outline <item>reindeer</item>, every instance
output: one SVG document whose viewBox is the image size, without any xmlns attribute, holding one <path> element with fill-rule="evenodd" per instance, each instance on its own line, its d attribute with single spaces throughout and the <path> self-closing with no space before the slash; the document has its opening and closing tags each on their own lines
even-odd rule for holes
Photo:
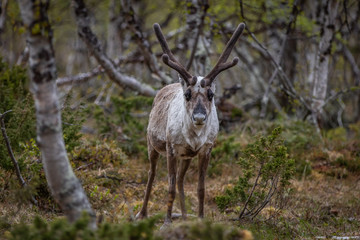
<svg viewBox="0 0 360 240">
<path fill-rule="evenodd" d="M 166 156 L 167 160 L 169 191 L 167 210 L 167 214 L 165 220 L 165 224 L 171 224 L 172 208 L 176 193 L 176 183 L 178 188 L 182 218 L 186 219 L 184 184 L 184 177 L 189 167 L 192 158 L 198 155 L 198 166 L 199 170 L 198 183 L 198 199 L 199 203 L 198 214 L 199 218 L 204 218 L 205 176 L 213 146 L 219 130 L 219 124 L 214 99 L 215 86 L 214 81 L 217 75 L 221 72 L 234 66 L 238 63 L 239 59 L 235 58 L 230 62 L 226 62 L 233 48 L 241 34 L 245 26 L 243 23 L 239 24 L 226 46 L 217 63 L 208 75 L 204 77 L 191 75 L 175 58 L 170 50 L 159 25 L 156 22 L 153 27 L 160 44 L 164 53 L 162 59 L 164 63 L 178 72 L 180 76 L 180 83 L 176 83 L 166 86 L 159 91 L 155 97 L 152 109 L 150 113 L 147 131 L 148 153 L 150 164 L 150 169 L 148 175 L 148 179 L 142 208 L 136 217 L 141 218 L 147 217 L 147 207 L 153 182 L 155 177 L 157 161 L 159 154 Z M 177 168 L 178 161 L 180 166 Z"/>
</svg>

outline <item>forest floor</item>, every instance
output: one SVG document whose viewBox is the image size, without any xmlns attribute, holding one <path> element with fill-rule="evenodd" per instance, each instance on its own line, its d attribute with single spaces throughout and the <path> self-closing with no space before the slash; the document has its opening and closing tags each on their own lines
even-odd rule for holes
<svg viewBox="0 0 360 240">
<path fill-rule="evenodd" d="M 291 182 L 286 200 L 281 210 L 269 204 L 254 220 L 248 219 L 240 221 L 232 221 L 238 214 L 237 209 L 227 209 L 226 213 L 221 213 L 215 202 L 215 197 L 223 193 L 225 189 L 232 186 L 241 172 L 241 168 L 237 164 L 229 162 L 222 162 L 210 167 L 212 174 L 206 178 L 205 212 L 206 218 L 211 221 L 234 226 L 251 231 L 255 239 L 301 239 L 330 238 L 334 236 L 352 237 L 360 236 L 360 175 L 358 171 L 353 169 L 356 164 L 338 164 L 339 156 L 347 155 L 336 148 L 332 150 L 326 150 L 312 149 L 300 155 L 306 164 L 298 172 Z M 83 137 L 81 146 L 70 157 L 75 172 L 81 181 L 87 193 L 99 219 L 115 223 L 134 220 L 134 216 L 139 210 L 142 204 L 149 166 L 147 158 L 126 156 L 122 151 L 113 152 L 113 142 L 105 140 L 91 144 L 87 137 Z M 15 190 L 16 181 L 14 173 L 1 171 L 0 176 L 1 193 L 0 204 L 0 216 L 8 222 L 14 224 L 22 221 L 30 222 L 37 214 L 48 221 L 63 215 L 46 190 L 39 194 L 39 207 L 20 201 L 24 191 Z M 158 164 L 158 169 L 149 203 L 148 212 L 150 216 L 165 213 L 166 209 L 168 184 L 165 157 L 160 157 Z M 186 205 L 189 216 L 188 221 L 196 221 L 197 207 L 197 159 L 194 158 L 186 175 L 185 184 Z M 176 197 L 173 213 L 181 213 L 178 199 Z M 85 154 L 96 156 L 90 160 L 86 160 Z M 0 223 L 0 231 L 6 230 Z M 175 220 L 174 224 L 182 222 L 182 220 Z M 158 221 L 158 227 L 162 226 L 162 221 Z"/>
</svg>

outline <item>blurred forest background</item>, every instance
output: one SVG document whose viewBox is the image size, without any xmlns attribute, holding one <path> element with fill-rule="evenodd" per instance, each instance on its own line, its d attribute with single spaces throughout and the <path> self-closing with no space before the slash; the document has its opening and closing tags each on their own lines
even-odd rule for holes
<svg viewBox="0 0 360 240">
<path fill-rule="evenodd" d="M 101 1 L 85 0 L 88 13 L 87 23 L 97 37 L 96 41 L 79 35 L 80 22 L 72 1 L 50 1 L 48 12 L 57 72 L 56 82 L 62 111 L 63 134 L 70 163 L 81 182 L 98 217 L 111 224 L 122 222 L 124 230 L 135 228 L 128 222 L 140 208 L 147 178 L 148 166 L 146 140 L 146 126 L 155 92 L 167 84 L 178 82 L 178 75 L 161 61 L 162 51 L 152 28 L 154 23 L 159 23 L 176 58 L 194 74 L 204 76 L 212 68 L 237 25 L 244 21 L 246 27 L 231 55 L 240 59 L 238 66 L 217 76 L 215 97 L 220 124 L 220 131 L 209 168 L 206 181 L 205 214 L 210 222 L 201 227 L 180 227 L 174 232 L 156 233 L 158 237 L 166 238 L 189 228 L 193 238 L 206 232 L 227 230 L 210 224 L 224 222 L 238 229 L 249 229 L 256 239 L 301 239 L 322 236 L 351 236 L 360 235 L 360 81 L 360 2 L 356 0 L 256 0 L 252 1 L 174 0 L 111 0 Z M 0 234 L 12 239 L 32 231 L 46 231 L 40 227 L 63 214 L 51 196 L 42 167 L 40 151 L 36 144 L 36 117 L 28 71 L 29 49 L 26 42 L 26 28 L 23 23 L 17 1 L 2 0 L 0 16 L 0 114 L 13 110 L 1 117 L 25 183 L 19 185 L 4 137 L 0 137 Z M 159 168 L 149 206 L 149 214 L 165 213 L 167 190 L 166 162 L 163 157 L 159 162 Z M 195 158 L 185 181 L 186 204 L 190 215 L 197 212 L 196 181 L 198 177 Z M 145 231 L 150 240 L 159 220 L 151 218 L 138 232 Z M 32 228 L 28 225 L 36 215 L 41 215 L 43 220 L 37 219 Z M 203 229 L 202 233 L 194 233 L 193 228 Z M 175 200 L 175 211 L 180 209 Z"/>
</svg>

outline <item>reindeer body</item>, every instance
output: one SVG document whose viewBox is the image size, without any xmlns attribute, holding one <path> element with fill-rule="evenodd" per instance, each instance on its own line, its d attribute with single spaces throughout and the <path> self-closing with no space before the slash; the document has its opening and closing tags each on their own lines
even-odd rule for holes
<svg viewBox="0 0 360 240">
<path fill-rule="evenodd" d="M 144 201 L 142 208 L 136 217 L 142 218 L 147 216 L 147 207 L 156 171 L 157 160 L 160 154 L 166 156 L 167 162 L 169 187 L 168 208 L 165 220 L 165 224 L 171 223 L 172 208 L 176 193 L 176 184 L 178 188 L 182 217 L 186 218 L 184 186 L 184 178 L 192 158 L 198 155 L 198 167 L 199 171 L 198 182 L 198 198 L 199 202 L 198 215 L 201 219 L 204 215 L 205 177 L 211 153 L 219 128 L 219 124 L 215 106 L 215 102 L 213 98 L 215 90 L 214 80 L 219 73 L 236 65 L 239 58 L 235 58 L 230 62 L 226 62 L 236 42 L 240 36 L 245 26 L 244 24 L 240 24 L 229 41 L 213 70 L 206 77 L 199 77 L 191 75 L 175 58 L 170 50 L 166 41 L 158 24 L 154 24 L 154 29 L 164 53 L 162 59 L 164 63 L 178 72 L 180 76 L 180 83 L 171 84 L 161 89 L 155 97 L 152 110 L 150 114 L 147 137 L 148 143 L 148 155 L 150 163 L 150 167 Z M 179 168 L 177 165 L 179 161 Z"/>
<path fill-rule="evenodd" d="M 174 151 L 174 154 L 180 158 L 178 159 L 187 159 L 196 156 L 197 154 L 204 145 L 208 146 L 212 146 L 217 136 L 219 125 L 214 100 L 212 100 L 211 107 L 206 126 L 202 125 L 198 127 L 194 125 L 191 119 L 191 115 L 187 114 L 184 97 L 183 89 L 180 83 L 175 83 L 165 87 L 159 91 L 155 98 L 152 110 L 150 114 L 147 132 L 148 136 L 148 143 L 159 153 L 164 156 L 166 156 L 166 142 L 170 142 Z M 195 86 L 198 92 L 203 90 L 199 83 L 202 78 L 200 77 Z"/>
</svg>

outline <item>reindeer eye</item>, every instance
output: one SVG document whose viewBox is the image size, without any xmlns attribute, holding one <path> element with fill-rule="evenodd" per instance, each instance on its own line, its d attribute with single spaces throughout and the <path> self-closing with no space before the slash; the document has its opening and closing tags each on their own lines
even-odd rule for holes
<svg viewBox="0 0 360 240">
<path fill-rule="evenodd" d="M 187 90 L 186 91 L 184 94 L 186 101 L 189 101 L 191 98 L 191 90 L 189 89 Z"/>
<path fill-rule="evenodd" d="M 213 101 L 212 100 L 214 96 L 214 94 L 211 89 L 207 89 L 209 90 L 207 92 L 209 101 Z"/>
</svg>

